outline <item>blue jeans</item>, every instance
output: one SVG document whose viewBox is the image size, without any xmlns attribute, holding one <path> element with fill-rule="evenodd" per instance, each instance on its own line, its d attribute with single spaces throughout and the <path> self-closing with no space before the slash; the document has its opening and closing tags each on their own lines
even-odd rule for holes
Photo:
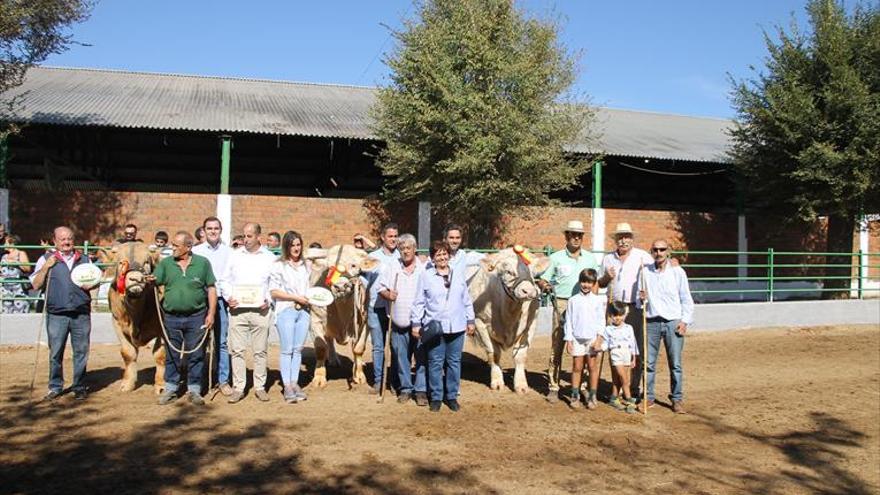
<svg viewBox="0 0 880 495">
<path fill-rule="evenodd" d="M 216 384 L 230 383 L 231 365 L 230 356 L 227 342 L 229 321 L 228 306 L 223 298 L 218 297 L 217 304 L 217 314 L 215 315 L 214 342 L 215 355 L 216 359 L 212 372 L 217 378 Z"/>
<path fill-rule="evenodd" d="M 187 369 L 187 388 L 190 393 L 201 394 L 201 383 L 204 364 L 204 345 L 198 346 L 207 330 L 201 328 L 205 321 L 206 309 L 188 316 L 165 313 L 164 320 L 167 333 L 171 344 L 179 350 L 185 344 L 183 349 L 186 353 L 181 360 L 180 353 L 173 350 L 167 341 L 166 344 L 165 389 L 166 393 L 173 393 L 177 391 L 183 369 Z"/>
<path fill-rule="evenodd" d="M 309 331 L 310 316 L 308 310 L 289 307 L 276 316 L 276 327 L 279 335 L 280 345 L 280 359 L 279 368 L 283 385 L 288 386 L 297 385 L 302 361 L 302 350 Z"/>
<path fill-rule="evenodd" d="M 680 320 L 672 320 L 670 321 L 647 321 L 647 351 L 648 355 L 647 362 L 647 397 L 650 401 L 655 399 L 654 389 L 656 365 L 661 339 L 664 343 L 670 375 L 670 387 L 671 391 L 670 398 L 674 401 L 683 401 L 683 380 L 682 355 L 684 344 L 684 338 L 675 332 Z"/>
<path fill-rule="evenodd" d="M 399 393 L 426 392 L 425 359 L 425 351 L 420 341 L 411 336 L 411 326 L 399 327 L 392 323 L 391 346 L 395 360 L 393 365 L 397 372 L 398 389 Z M 415 385 L 413 385 L 411 370 L 412 359 L 415 354 L 416 361 Z"/>
<path fill-rule="evenodd" d="M 85 389 L 84 379 L 90 346 L 90 338 L 91 322 L 89 313 L 81 314 L 47 314 L 47 333 L 50 358 L 49 363 L 49 390 L 61 393 L 64 384 L 63 371 L 63 357 L 69 334 L 73 353 L 73 382 L 71 388 L 75 391 Z"/>
<path fill-rule="evenodd" d="M 441 401 L 444 397 L 444 380 L 445 382 L 445 400 L 456 400 L 459 394 L 461 371 L 461 359 L 465 338 L 465 331 L 451 334 L 444 334 L 431 345 L 427 346 L 427 371 L 428 385 L 431 401 Z M 445 378 L 444 375 L 444 364 L 445 366 Z"/>
<path fill-rule="evenodd" d="M 374 308 L 370 307 L 368 311 L 367 323 L 371 336 L 374 386 L 379 387 L 381 383 L 384 370 L 384 357 L 385 333 L 388 328 L 388 317 L 386 313 L 386 307 Z"/>
</svg>

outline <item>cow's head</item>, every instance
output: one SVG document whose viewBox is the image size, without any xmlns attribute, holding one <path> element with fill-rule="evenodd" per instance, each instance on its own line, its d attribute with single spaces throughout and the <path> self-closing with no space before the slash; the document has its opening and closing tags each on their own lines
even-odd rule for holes
<svg viewBox="0 0 880 495">
<path fill-rule="evenodd" d="M 146 279 L 158 262 L 159 254 L 158 250 L 152 248 L 141 242 L 130 242 L 121 244 L 115 244 L 108 250 L 103 250 L 99 256 L 101 262 L 106 264 L 104 271 L 105 279 L 113 280 L 111 290 L 115 290 L 126 297 L 135 299 L 140 297 L 145 293 L 149 283 Z"/>
<path fill-rule="evenodd" d="M 513 299 L 523 301 L 536 299 L 540 294 L 540 290 L 537 285 L 534 277 L 546 270 L 549 265 L 549 258 L 543 255 L 536 255 L 531 253 L 526 249 L 517 252 L 512 248 L 508 248 L 487 256 L 481 262 L 482 268 L 496 275 L 506 294 Z"/>
<path fill-rule="evenodd" d="M 336 298 L 353 293 L 355 284 L 359 283 L 358 277 L 364 272 L 370 272 L 380 267 L 380 261 L 368 256 L 366 252 L 351 245 L 336 245 L 325 251 L 318 250 L 306 253 L 307 259 L 312 259 L 312 267 L 310 281 L 310 285 L 328 287 Z"/>
</svg>

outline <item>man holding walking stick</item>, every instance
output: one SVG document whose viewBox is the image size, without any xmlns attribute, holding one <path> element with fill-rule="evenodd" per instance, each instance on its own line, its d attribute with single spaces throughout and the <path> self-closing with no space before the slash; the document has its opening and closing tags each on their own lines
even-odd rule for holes
<svg viewBox="0 0 880 495">
<path fill-rule="evenodd" d="M 653 407 L 655 397 L 654 393 L 655 369 L 661 339 L 664 343 L 670 374 L 670 395 L 673 411 L 679 414 L 685 414 L 683 403 L 683 378 L 682 355 L 685 335 L 693 321 L 694 304 L 689 288 L 687 276 L 683 268 L 671 265 L 669 259 L 669 243 L 664 239 L 658 239 L 652 243 L 651 252 L 654 262 L 643 267 L 643 275 L 640 281 L 640 298 L 648 303 L 645 309 L 647 332 L 647 408 Z"/>
<path fill-rule="evenodd" d="M 643 309 L 638 300 L 638 280 L 643 266 L 654 262 L 649 253 L 634 246 L 634 232 L 629 223 L 618 223 L 612 235 L 616 246 L 614 251 L 605 255 L 602 261 L 603 276 L 599 279 L 599 286 L 603 288 L 609 287 L 610 302 L 617 301 L 627 304 L 628 310 L 626 314 L 625 323 L 633 327 L 638 349 L 643 350 Z M 632 367 L 631 391 L 632 397 L 642 397 L 639 391 L 643 366 L 641 354 L 636 359 L 636 365 Z"/>
<path fill-rule="evenodd" d="M 396 372 L 398 395 L 398 402 L 407 403 L 415 393 L 416 404 L 423 406 L 428 405 L 425 369 L 425 351 L 421 347 L 419 340 L 411 336 L 411 320 L 410 316 L 412 303 L 415 297 L 419 276 L 425 268 L 416 255 L 417 245 L 415 237 L 410 234 L 402 234 L 397 241 L 401 256 L 397 262 L 387 263 L 377 281 L 379 296 L 389 302 L 389 314 L 391 327 L 392 365 L 392 374 Z M 414 384 L 411 372 L 412 357 L 416 356 L 416 375 Z"/>
</svg>

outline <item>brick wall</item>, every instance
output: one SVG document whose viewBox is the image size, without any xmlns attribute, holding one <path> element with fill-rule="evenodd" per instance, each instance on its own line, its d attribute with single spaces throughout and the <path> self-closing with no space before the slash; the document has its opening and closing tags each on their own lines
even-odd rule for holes
<svg viewBox="0 0 880 495">
<path fill-rule="evenodd" d="M 68 224 L 75 228 L 78 239 L 88 239 L 92 242 L 108 242 L 120 236 L 124 224 L 131 222 L 139 226 L 142 239 L 151 241 L 155 231 L 194 230 L 204 218 L 216 213 L 216 196 L 212 194 L 125 192 L 76 192 L 64 195 L 13 190 L 10 203 L 12 230 L 27 243 L 36 243 L 57 224 Z M 401 231 L 417 234 L 417 204 L 403 204 L 388 212 L 378 207 L 375 200 L 244 195 L 234 195 L 232 203 L 233 217 L 230 231 L 237 234 L 246 221 L 256 221 L 262 225 L 264 234 L 273 231 L 298 230 L 308 242 L 317 241 L 325 245 L 348 241 L 356 231 L 376 236 L 380 224 L 391 219 L 401 225 Z M 618 222 L 629 222 L 635 231 L 637 245 L 645 249 L 654 238 L 667 238 L 675 248 L 694 250 L 735 250 L 737 245 L 737 219 L 735 215 L 639 210 L 606 209 L 606 231 L 610 233 Z M 560 250 L 564 243 L 562 230 L 569 220 L 581 220 L 589 233 L 592 221 L 590 208 L 561 207 L 533 210 L 528 218 L 511 220 L 497 246 L 519 243 L 536 248 L 547 246 Z M 824 223 L 786 225 L 779 219 L 750 216 L 747 223 L 750 251 L 763 251 L 769 247 L 790 251 L 824 250 Z M 871 252 L 880 252 L 880 222 L 872 222 Z M 613 249 L 612 238 L 606 237 L 604 244 L 606 250 Z M 442 226 L 435 220 L 433 231 L 437 235 Z M 880 264 L 880 259 L 874 258 L 872 264 Z"/>
<path fill-rule="evenodd" d="M 35 244 L 49 235 L 56 225 L 68 225 L 73 227 L 78 242 L 85 240 L 105 244 L 121 236 L 124 224 L 133 223 L 139 227 L 139 237 L 151 243 L 156 230 L 164 230 L 172 234 L 178 230 L 192 231 L 202 224 L 204 217 L 216 214 L 216 195 L 210 194 L 159 193 L 100 191 L 81 191 L 55 194 L 14 190 L 11 194 L 10 213 L 12 229 L 27 244 Z"/>
</svg>

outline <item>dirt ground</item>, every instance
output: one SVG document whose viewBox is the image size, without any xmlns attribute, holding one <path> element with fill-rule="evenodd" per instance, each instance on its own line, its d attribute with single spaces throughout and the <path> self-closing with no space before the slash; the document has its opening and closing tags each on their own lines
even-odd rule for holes
<svg viewBox="0 0 880 495">
<path fill-rule="evenodd" d="M 138 390 L 124 394 L 117 391 L 121 360 L 114 345 L 93 346 L 88 377 L 93 393 L 87 401 L 76 404 L 70 393 L 53 403 L 33 401 L 28 390 L 35 348 L 0 348 L 0 493 L 393 493 L 558 493 L 578 491 L 632 493 L 794 493 L 867 494 L 880 492 L 880 330 L 875 325 L 790 329 L 765 329 L 689 336 L 685 350 L 687 415 L 676 415 L 662 405 L 650 409 L 647 417 L 619 412 L 603 404 L 595 411 L 571 411 L 561 402 L 552 405 L 544 400 L 547 337 L 538 337 L 529 358 L 531 391 L 526 395 L 488 389 L 489 369 L 467 343 L 460 412 L 431 413 L 413 403 L 400 405 L 390 396 L 382 405 L 362 387 L 348 390 L 348 362 L 330 373 L 332 380 L 324 390 L 310 390 L 309 401 L 288 406 L 281 400 L 277 370 L 270 373 L 272 401 L 260 404 L 251 394 L 241 404 L 229 405 L 221 397 L 201 409 L 182 402 L 158 407 L 151 384 L 153 367 L 143 352 Z M 41 352 L 35 399 L 46 389 L 46 349 Z M 658 373 L 658 397 L 665 397 L 669 386 L 665 367 Z M 277 348 L 272 349 L 270 364 L 277 368 Z"/>
</svg>

